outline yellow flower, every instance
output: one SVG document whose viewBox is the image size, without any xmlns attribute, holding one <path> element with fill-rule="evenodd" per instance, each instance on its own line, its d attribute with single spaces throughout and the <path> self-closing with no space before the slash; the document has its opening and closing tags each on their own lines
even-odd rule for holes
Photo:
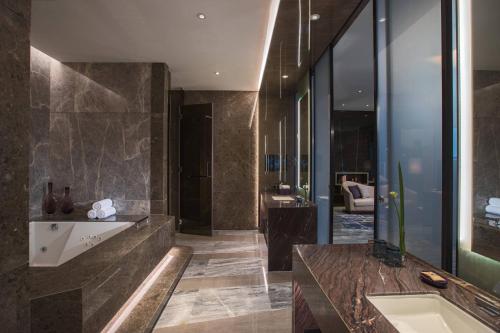
<svg viewBox="0 0 500 333">
<path fill-rule="evenodd" d="M 398 193 L 393 191 L 392 191 L 388 194 L 390 194 L 390 197 L 391 195 L 394 199 L 398 197 Z"/>
</svg>

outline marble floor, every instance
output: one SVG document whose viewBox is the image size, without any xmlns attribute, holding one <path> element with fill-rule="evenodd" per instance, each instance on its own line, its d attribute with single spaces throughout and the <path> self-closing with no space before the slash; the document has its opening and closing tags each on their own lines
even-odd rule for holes
<svg viewBox="0 0 500 333">
<path fill-rule="evenodd" d="M 164 310 L 154 329 L 154 333 L 215 332 L 220 333 L 231 332 L 240 333 L 292 332 L 292 306 L 291 272 L 267 272 L 267 248 L 263 236 L 254 231 L 216 231 L 212 237 L 177 234 L 176 244 L 194 247 L 194 255 L 167 306 Z"/>
<path fill-rule="evenodd" d="M 364 243 L 373 239 L 374 231 L 374 214 L 350 214 L 345 212 L 343 207 L 334 207 L 334 215 L 332 227 L 333 239 L 333 244 L 341 244 Z"/>
</svg>

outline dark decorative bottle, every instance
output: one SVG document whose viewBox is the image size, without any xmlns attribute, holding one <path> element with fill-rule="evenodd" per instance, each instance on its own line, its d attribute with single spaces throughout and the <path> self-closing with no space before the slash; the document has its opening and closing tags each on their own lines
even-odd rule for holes
<svg viewBox="0 0 500 333">
<path fill-rule="evenodd" d="M 49 181 L 48 186 L 48 192 L 45 196 L 43 206 L 44 204 L 44 209 L 45 213 L 50 214 L 54 214 L 56 211 L 56 201 L 55 197 L 53 193 L 53 183 Z"/>
<path fill-rule="evenodd" d="M 63 201 L 62 199 L 61 211 L 65 214 L 69 214 L 74 211 L 74 207 L 70 194 L 70 187 L 65 187 L 65 191 Z"/>
</svg>

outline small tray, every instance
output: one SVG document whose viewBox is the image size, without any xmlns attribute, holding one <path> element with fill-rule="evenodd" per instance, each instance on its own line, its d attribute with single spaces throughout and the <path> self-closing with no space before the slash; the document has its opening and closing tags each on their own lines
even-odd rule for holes
<svg viewBox="0 0 500 333">
<path fill-rule="evenodd" d="M 432 271 L 422 271 L 420 274 L 420 279 L 425 283 L 435 287 L 443 289 L 447 288 L 448 282 L 448 280 L 444 277 L 437 273 Z"/>
</svg>

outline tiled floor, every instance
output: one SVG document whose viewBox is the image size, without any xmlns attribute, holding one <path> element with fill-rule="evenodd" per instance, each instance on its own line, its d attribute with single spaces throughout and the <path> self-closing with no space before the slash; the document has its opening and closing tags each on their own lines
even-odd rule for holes
<svg viewBox="0 0 500 333">
<path fill-rule="evenodd" d="M 374 218 L 373 214 L 350 214 L 345 212 L 343 207 L 334 207 L 334 215 L 332 231 L 333 235 L 333 244 L 340 244 L 365 243 L 369 240 L 373 239 L 374 229 Z"/>
<path fill-rule="evenodd" d="M 191 246 L 194 250 L 194 255 L 166 308 L 163 312 L 154 330 L 155 333 L 212 332 L 223 333 L 227 332 L 242 333 L 291 332 L 292 320 L 291 307 L 292 297 L 290 272 L 267 272 L 267 249 L 263 236 L 253 231 L 216 231 L 212 237 L 177 234 L 177 244 Z"/>
</svg>

